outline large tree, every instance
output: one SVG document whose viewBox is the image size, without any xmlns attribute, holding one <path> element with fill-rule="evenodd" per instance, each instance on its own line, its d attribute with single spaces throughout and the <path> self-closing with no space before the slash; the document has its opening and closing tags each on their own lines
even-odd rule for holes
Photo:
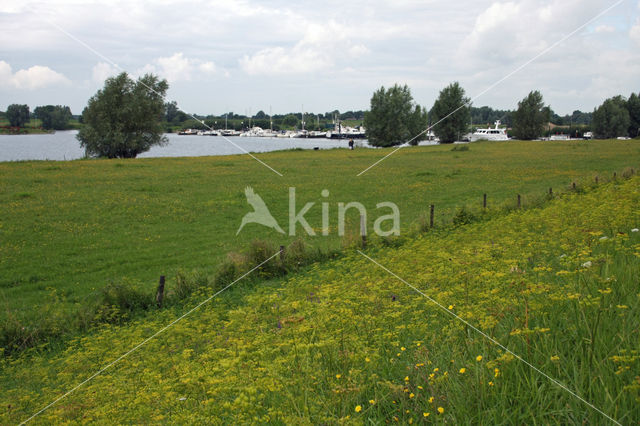
<svg viewBox="0 0 640 426">
<path fill-rule="evenodd" d="M 542 94 L 537 90 L 531 92 L 523 99 L 518 103 L 518 107 L 513 116 L 513 129 L 514 135 L 517 139 L 526 140 L 531 140 L 537 138 L 542 135 L 546 124 L 549 122 L 551 111 L 549 107 L 545 106 Z"/>
<path fill-rule="evenodd" d="M 72 117 L 71 109 L 67 106 L 55 105 L 47 105 L 45 106 L 39 106 L 34 109 L 34 117 L 41 120 L 43 129 L 66 130 L 69 121 Z"/>
<path fill-rule="evenodd" d="M 28 122 L 30 117 L 28 105 L 12 104 L 7 107 L 6 116 L 11 126 L 18 127 L 23 127 L 26 122 Z"/>
<path fill-rule="evenodd" d="M 597 108 L 593 113 L 592 126 L 595 136 L 599 138 L 613 138 L 619 136 L 625 136 L 628 134 L 630 123 L 629 111 L 627 109 L 627 103 L 622 96 L 615 96 L 604 101 L 602 105 Z"/>
<path fill-rule="evenodd" d="M 407 85 L 401 86 L 397 84 L 387 90 L 383 86 L 372 95 L 369 111 L 364 114 L 364 124 L 368 140 L 371 145 L 385 147 L 398 145 L 407 142 L 414 145 L 425 138 L 424 132 L 427 120 L 426 111 L 414 102 L 410 90 Z"/>
<path fill-rule="evenodd" d="M 166 80 L 161 80 L 155 75 L 147 74 L 135 81 L 124 72 L 119 75 L 106 80 L 104 88 L 100 90 L 89 100 L 88 105 L 83 112 L 83 121 L 85 125 L 77 136 L 88 155 L 112 158 L 135 158 L 138 154 L 149 150 L 152 146 L 165 144 L 168 140 L 163 135 L 162 123 L 165 113 L 164 97 L 168 87 Z"/>
<path fill-rule="evenodd" d="M 630 137 L 640 137 L 640 96 L 632 93 L 627 102 L 627 108 L 629 113 L 630 123 L 628 133 Z"/>
<path fill-rule="evenodd" d="M 470 120 L 470 99 L 465 96 L 465 92 L 458 82 L 454 82 L 440 91 L 439 98 L 435 101 L 430 113 L 430 119 L 434 134 L 440 139 L 440 143 L 452 143 L 460 138 L 467 131 L 467 127 Z"/>
</svg>

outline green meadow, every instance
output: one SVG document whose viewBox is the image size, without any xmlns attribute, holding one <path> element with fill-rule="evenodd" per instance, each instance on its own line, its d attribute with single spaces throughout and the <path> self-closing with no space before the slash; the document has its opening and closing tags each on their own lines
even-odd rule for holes
<svg viewBox="0 0 640 426">
<path fill-rule="evenodd" d="M 591 184 L 598 175 L 602 182 L 630 167 L 637 167 L 640 156 L 639 141 L 601 141 L 473 143 L 468 151 L 452 151 L 452 146 L 407 147 L 400 150 L 361 176 L 356 175 L 392 150 L 376 149 L 302 151 L 298 150 L 256 154 L 258 158 L 284 175 L 279 176 L 247 155 L 217 157 L 117 160 L 82 160 L 66 162 L 12 162 L 0 164 L 0 320 L 26 325 L 40 321 L 45 306 L 70 314 L 92 300 L 106 284 L 125 283 L 152 293 L 160 275 L 166 275 L 170 289 L 178 272 L 196 270 L 205 275 L 213 275 L 230 251 L 242 250 L 257 238 L 285 245 L 302 236 L 310 246 L 326 251 L 338 249 L 349 242 L 338 236 L 338 202 L 359 201 L 367 208 L 369 233 L 376 218 L 390 211 L 376 208 L 377 203 L 389 201 L 399 205 L 402 233 L 423 225 L 431 203 L 435 205 L 436 226 L 449 224 L 458 208 L 480 209 L 484 192 L 490 207 L 516 204 L 516 194 L 521 194 L 524 207 L 540 202 L 551 186 L 555 192 L 567 191 L 573 181 L 580 185 Z M 242 217 L 251 210 L 243 191 L 249 185 L 260 195 L 284 230 L 288 231 L 289 187 L 295 187 L 298 212 L 308 201 L 316 203 L 304 217 L 319 235 L 323 202 L 329 203 L 330 235 L 309 237 L 299 225 L 293 238 L 256 224 L 249 224 L 236 236 Z M 347 232 L 353 236 L 358 232 L 357 210 L 349 210 Z M 331 193 L 325 198 L 320 195 L 325 188 Z"/>
<path fill-rule="evenodd" d="M 122 324 L 107 324 L 69 340 L 65 351 L 35 348 L 11 357 L 0 357 L 0 423 L 67 424 L 280 424 L 636 424 L 640 418 L 640 316 L 637 272 L 640 268 L 640 178 L 629 173 L 608 182 L 583 186 L 528 209 L 504 211 L 463 225 L 416 233 L 396 245 L 372 244 L 361 252 L 347 248 L 339 258 L 316 263 L 285 277 L 252 282 L 244 280 L 221 293 L 209 285 L 201 286 L 179 306 L 158 310 Z M 550 167 L 545 175 L 541 161 L 535 183 L 502 187 L 504 198 L 519 189 L 566 183 L 567 176 Z M 437 158 L 450 164 L 459 161 L 442 148 L 405 150 L 386 171 L 417 158 Z M 484 173 L 484 180 L 467 178 L 464 184 L 437 178 L 453 187 L 488 184 L 495 190 L 506 181 Z M 310 153 L 282 153 L 264 156 L 283 169 L 296 157 L 315 162 Z M 497 157 L 496 145 L 473 145 L 470 152 L 485 160 Z M 315 153 L 347 168 L 348 152 Z M 275 185 L 267 191 L 266 179 L 259 187 L 274 197 L 282 190 Z M 116 162 L 73 164 L 109 168 Z M 524 145 L 502 145 L 503 152 L 522 149 Z M 201 159 L 207 165 L 233 159 Z M 411 210 L 418 214 L 422 196 Z M 175 171 L 177 160 L 165 162 Z M 309 198 L 318 189 L 309 184 Z M 373 189 L 367 199 L 378 199 Z M 388 188 L 381 194 L 393 196 Z"/>
</svg>

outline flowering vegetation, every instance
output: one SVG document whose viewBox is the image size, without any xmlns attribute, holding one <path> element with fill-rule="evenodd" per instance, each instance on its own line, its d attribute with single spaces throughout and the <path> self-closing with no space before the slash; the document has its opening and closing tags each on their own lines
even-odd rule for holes
<svg viewBox="0 0 640 426">
<path fill-rule="evenodd" d="M 314 423 L 510 423 L 605 423 L 608 416 L 624 424 L 640 419 L 640 319 L 638 275 L 640 268 L 640 178 L 634 177 L 558 198 L 538 209 L 518 210 L 492 218 L 419 235 L 396 247 L 371 246 L 365 254 L 407 282 L 401 281 L 356 251 L 338 259 L 311 266 L 297 274 L 251 286 L 239 283 L 183 319 L 39 415 L 35 423 L 93 422 L 102 423 Z M 23 421 L 214 293 L 201 286 L 183 308 L 168 309 L 122 325 L 110 324 L 74 340 L 62 353 L 35 348 L 15 357 L 2 359 L 0 424 Z M 509 348 L 509 353 L 477 331 Z M 537 372 L 516 357 L 514 353 L 541 371 Z"/>
</svg>

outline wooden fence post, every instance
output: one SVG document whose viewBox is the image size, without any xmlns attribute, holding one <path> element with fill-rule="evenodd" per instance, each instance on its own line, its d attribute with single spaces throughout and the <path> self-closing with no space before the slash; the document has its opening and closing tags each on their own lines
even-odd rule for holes
<svg viewBox="0 0 640 426">
<path fill-rule="evenodd" d="M 517 196 L 517 208 L 520 209 L 521 207 L 521 196 L 519 193 Z"/>
<path fill-rule="evenodd" d="M 366 236 L 366 224 L 365 215 L 361 215 L 360 218 L 360 227 L 362 242 L 362 249 L 366 249 L 366 243 L 367 245 Z"/>
<path fill-rule="evenodd" d="M 598 184 L 599 183 L 599 179 L 597 175 L 595 177 L 595 183 Z"/>
<path fill-rule="evenodd" d="M 162 306 L 164 294 L 165 282 L 165 276 L 160 276 L 158 288 L 157 286 L 156 302 L 158 307 L 159 308 L 163 307 Z"/>
<path fill-rule="evenodd" d="M 572 190 L 574 190 L 575 192 L 576 188 L 576 183 L 574 182 L 572 182 Z"/>
<path fill-rule="evenodd" d="M 434 226 L 434 204 L 430 205 L 430 228 L 433 228 Z"/>
<path fill-rule="evenodd" d="M 549 189 L 549 196 L 553 197 L 551 196 L 553 196 L 553 191 L 551 187 Z"/>
<path fill-rule="evenodd" d="M 617 179 L 617 172 L 614 172 L 613 174 L 613 178 L 614 180 Z"/>
<path fill-rule="evenodd" d="M 485 208 L 486 210 L 487 204 L 487 194 L 485 194 L 487 193 L 483 194 L 483 208 Z"/>
</svg>

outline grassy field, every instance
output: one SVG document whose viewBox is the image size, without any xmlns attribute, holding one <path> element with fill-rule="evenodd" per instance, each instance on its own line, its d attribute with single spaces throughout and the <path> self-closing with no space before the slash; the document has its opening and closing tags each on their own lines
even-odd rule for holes
<svg viewBox="0 0 640 426">
<path fill-rule="evenodd" d="M 640 268 L 640 177 L 620 180 L 554 199 L 542 208 L 514 211 L 483 221 L 421 234 L 397 247 L 370 247 L 364 254 L 348 250 L 341 259 L 318 264 L 288 278 L 251 286 L 240 282 L 38 416 L 34 424 L 66 423 L 155 423 L 384 424 L 389 423 L 486 424 L 636 424 L 640 418 L 640 315 L 637 272 Z M 109 325 L 76 340 L 62 353 L 30 351 L 15 359 L 0 359 L 1 423 L 19 423 L 42 408 L 213 294 L 206 286 L 183 309 L 168 309 L 121 326 Z M 384 165 L 386 174 L 411 159 L 452 155 L 442 148 L 403 152 L 393 163 Z M 537 177 L 536 184 L 563 183 L 576 176 L 559 174 L 549 161 L 546 176 L 534 166 L 526 170 Z M 286 159 L 310 157 L 311 153 L 266 155 L 266 159 L 285 170 Z M 474 145 L 468 154 L 496 158 L 495 145 Z M 493 187 L 506 180 L 486 174 L 466 184 L 493 182 Z M 525 146 L 515 144 L 501 147 L 506 158 Z M 328 158 L 349 158 L 350 152 L 318 153 Z M 504 187 L 504 195 L 521 188 Z M 72 165 L 97 167 L 95 162 Z M 548 144 L 544 153 L 560 146 Z M 118 163 L 101 162 L 106 169 Z"/>
<path fill-rule="evenodd" d="M 523 194 L 524 206 L 545 194 L 551 186 L 557 191 L 566 190 L 571 182 L 592 182 L 596 174 L 610 179 L 612 173 L 637 164 L 640 152 L 638 141 L 592 141 L 588 142 L 520 142 L 472 144 L 469 151 L 453 151 L 451 146 L 412 147 L 403 149 L 358 178 L 358 173 L 391 151 L 387 150 L 363 150 L 291 151 L 257 155 L 284 175 L 280 177 L 247 156 L 156 159 L 0 163 L 0 299 L 4 305 L 1 315 L 9 315 L 27 323 L 37 320 L 44 306 L 54 300 L 60 309 L 74 311 L 108 283 L 130 282 L 142 288 L 153 289 L 160 275 L 167 275 L 170 282 L 179 270 L 197 269 L 211 275 L 229 251 L 248 246 L 252 239 L 261 238 L 283 244 L 293 240 L 260 225 L 250 224 L 236 237 L 236 231 L 244 214 L 251 211 L 244 194 L 245 186 L 253 186 L 286 231 L 288 227 L 288 187 L 296 187 L 297 211 L 307 202 L 316 202 L 305 217 L 318 232 L 321 228 L 321 202 L 330 203 L 330 237 L 306 238 L 311 245 L 324 249 L 339 248 L 343 241 L 337 234 L 337 202 L 361 201 L 369 211 L 369 230 L 378 214 L 374 205 L 387 200 L 399 205 L 402 231 L 408 230 L 435 203 L 437 223 L 449 222 L 457 207 L 469 205 L 479 206 L 485 192 L 490 206 L 506 203 L 515 205 L 516 194 Z M 355 210 L 348 215 L 355 233 L 357 219 Z M 320 196 L 323 189 L 330 190 L 327 199 Z"/>
</svg>

